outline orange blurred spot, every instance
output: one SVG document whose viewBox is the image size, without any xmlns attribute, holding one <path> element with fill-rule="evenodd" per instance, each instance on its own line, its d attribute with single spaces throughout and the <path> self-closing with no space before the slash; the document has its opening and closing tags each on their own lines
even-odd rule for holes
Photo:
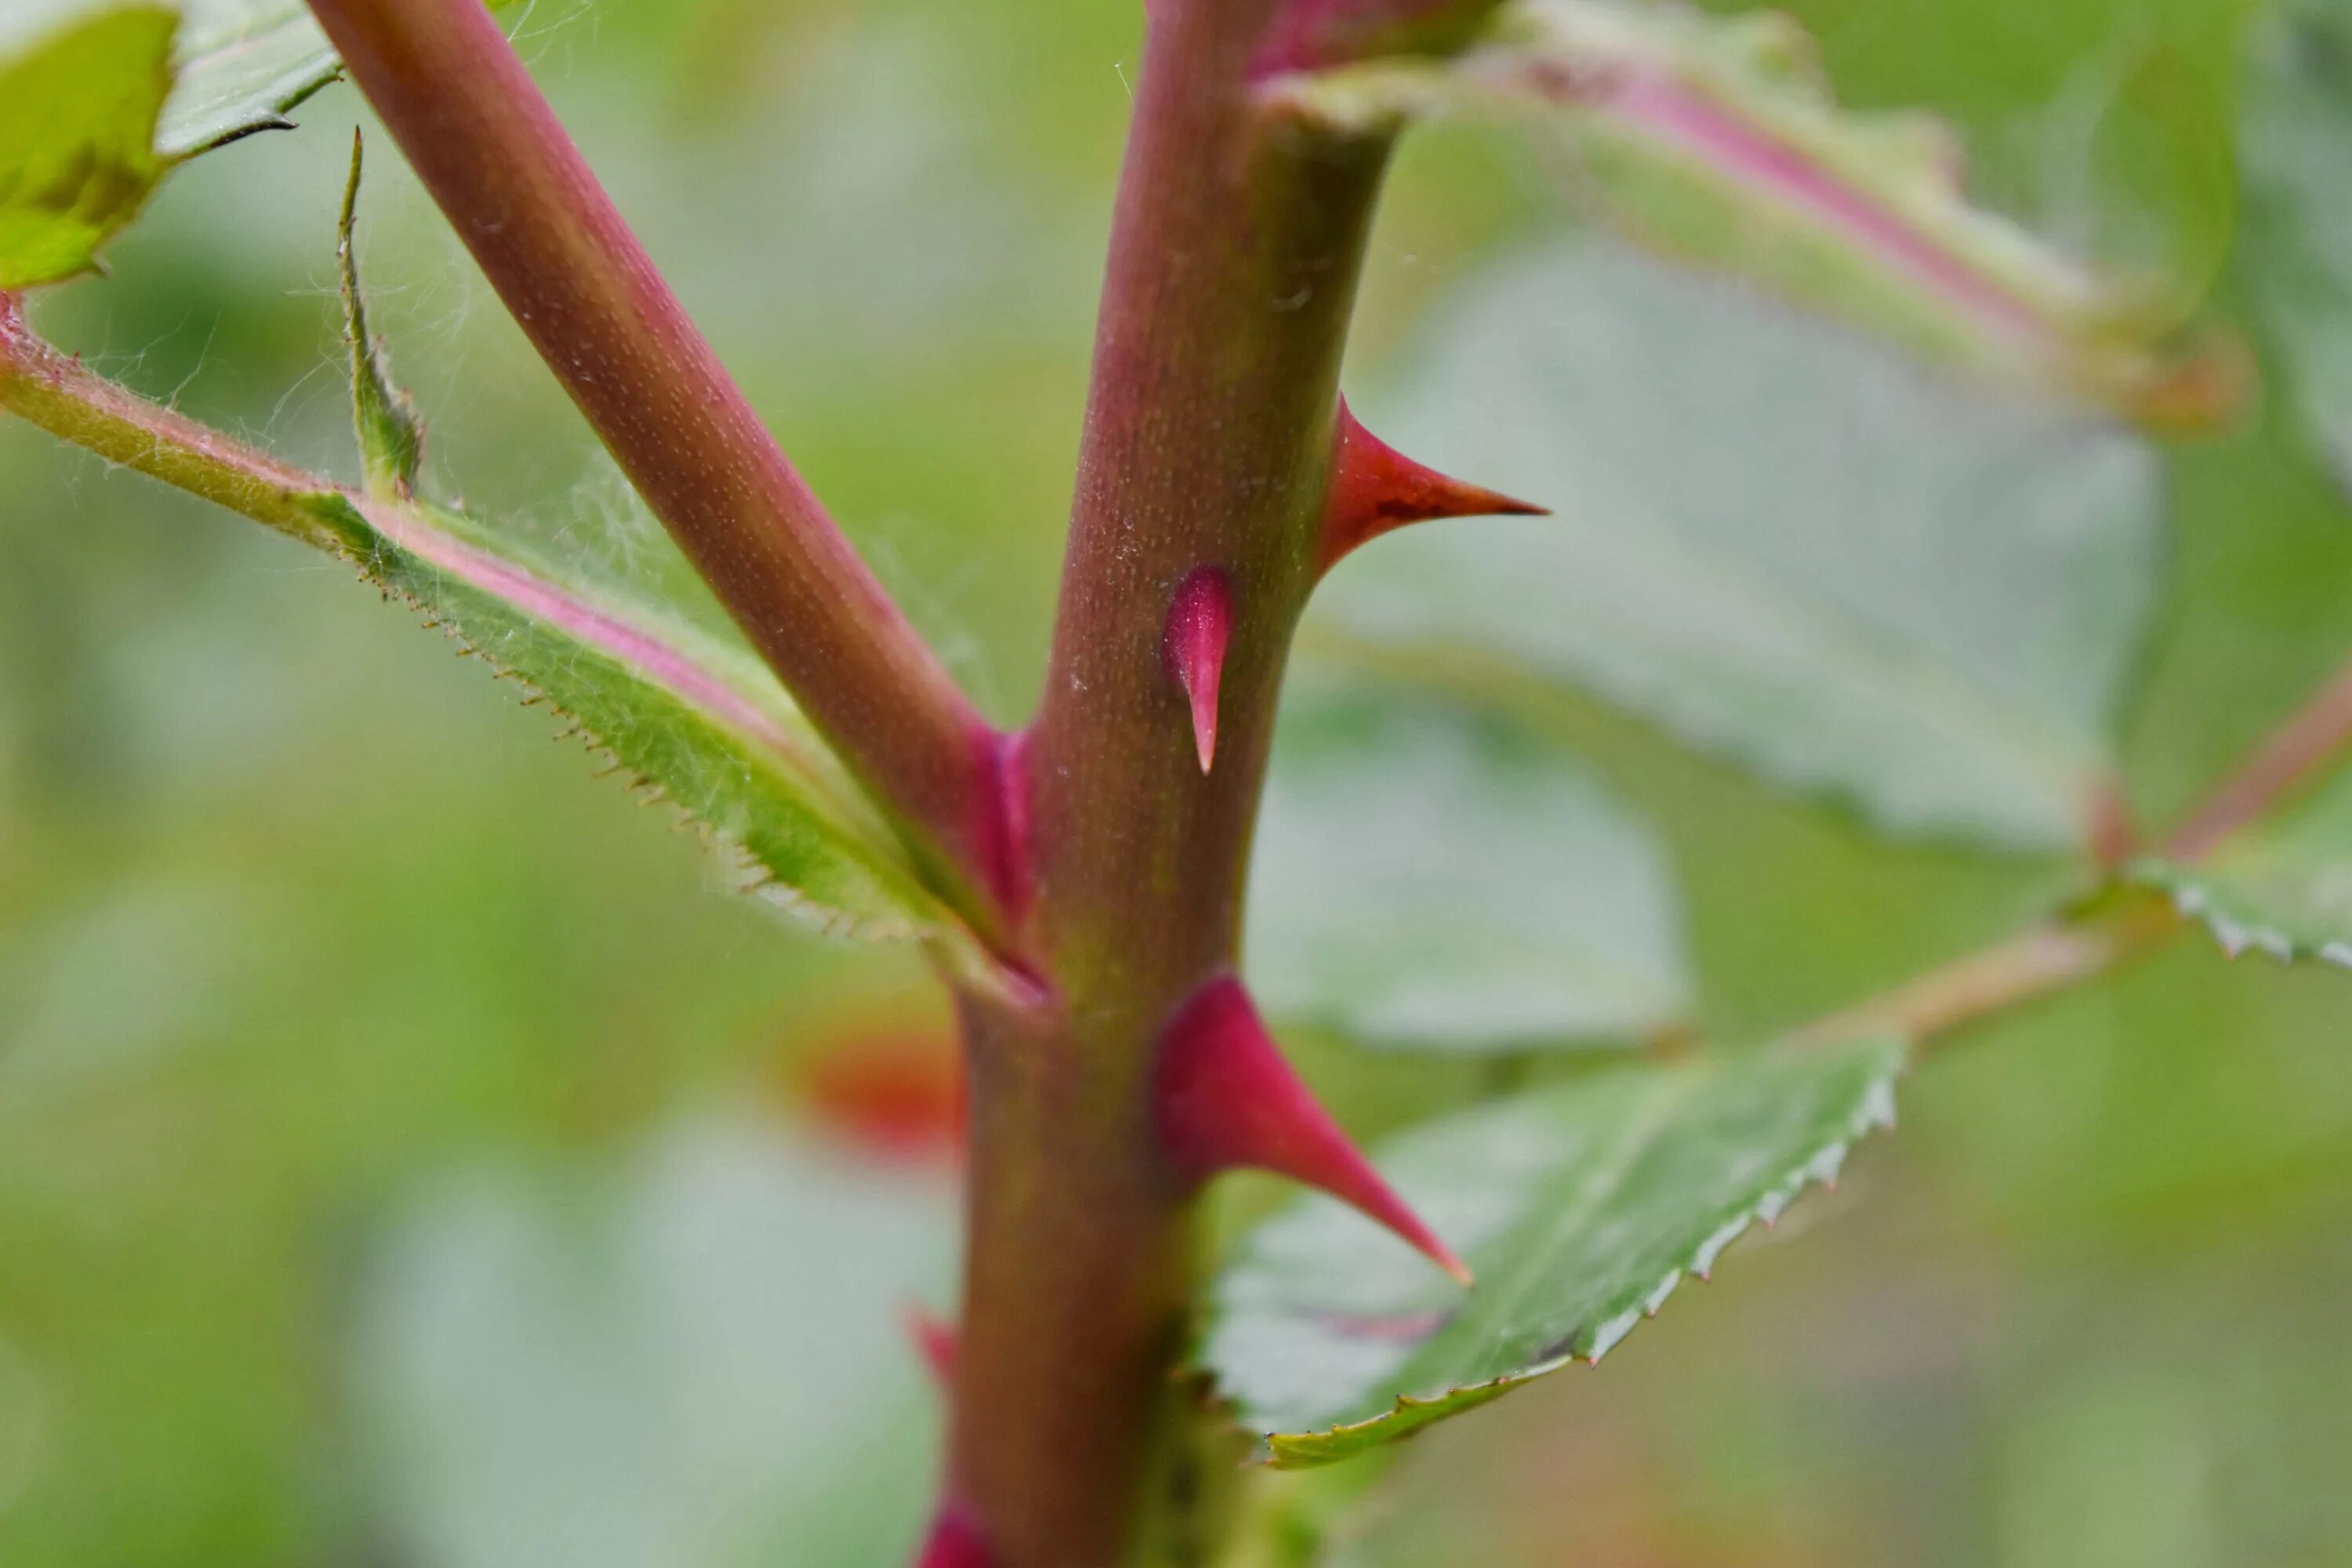
<svg viewBox="0 0 2352 1568">
<path fill-rule="evenodd" d="M 796 1059 L 790 1071 L 794 1100 L 821 1126 L 867 1156 L 893 1163 L 923 1163 L 957 1156 L 963 1143 L 965 1111 L 961 1068 L 953 1037 L 944 1032 L 900 1027 L 845 1032 Z"/>
</svg>

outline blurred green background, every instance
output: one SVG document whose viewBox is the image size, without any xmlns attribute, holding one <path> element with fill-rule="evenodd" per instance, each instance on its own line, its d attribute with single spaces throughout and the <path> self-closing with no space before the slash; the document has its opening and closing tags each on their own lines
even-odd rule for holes
<svg viewBox="0 0 2352 1568">
<path fill-rule="evenodd" d="M 900 1301 L 952 1300 L 953 1173 L 872 1125 L 890 1087 L 820 1065 L 881 1058 L 936 1077 L 945 1020 L 910 958 L 835 948 L 725 896 L 713 866 L 500 689 L 327 561 L 0 420 L 0 1563 L 14 1568 L 335 1564 L 478 1568 L 896 1563 L 927 1506 L 937 1417 L 895 1318 Z M 1416 1442 L 1344 1536 L 1345 1562 L 1386 1564 L 2294 1565 L 2352 1563 L 2352 978 L 2221 958 L 2191 941 L 2123 979 L 1969 1036 L 1916 1075 L 1900 1131 L 1613 1354 Z M 626 212 L 800 464 L 993 717 L 1021 717 L 1043 660 L 1098 269 L 1141 20 L 1132 0 L 538 0 L 518 38 Z M 2239 320 L 2231 126 L 2253 6 L 2214 0 L 1813 0 L 1799 6 L 1850 102 L 1936 109 L 1962 129 L 1987 199 L 2089 249 L 2159 262 Z M 36 302 L 45 334 L 138 387 L 318 467 L 352 471 L 333 298 L 333 220 L 357 96 L 335 87 L 304 107 L 299 132 L 257 137 L 175 177 L 92 279 Z M 1658 817 L 1681 873 L 1708 1026 L 1743 1035 L 1801 1020 L 2015 927 L 2066 884 L 2065 868 L 1891 844 L 1591 710 L 1573 721 L 1616 784 Z M 2149 817 L 2173 815 L 2352 646 L 2352 509 L 2301 444 L 2276 384 L 2237 431 L 2168 451 L 2173 576 L 2126 738 L 2132 793 Z M 662 574 L 662 546 L 381 137 L 361 228 L 380 327 L 428 417 L 444 489 L 635 576 Z M 1496 134 L 1448 128 L 1412 138 L 1382 208 L 1349 380 L 1373 386 L 1418 318 L 1495 247 L 1564 221 L 1552 172 Z M 1301 1042 L 1318 1083 L 1360 1127 L 1402 1120 L 1478 1075 Z"/>
</svg>

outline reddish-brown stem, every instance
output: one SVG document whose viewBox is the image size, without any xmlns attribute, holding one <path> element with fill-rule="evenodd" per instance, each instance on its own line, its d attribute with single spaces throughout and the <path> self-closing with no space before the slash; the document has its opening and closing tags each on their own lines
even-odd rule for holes
<svg viewBox="0 0 2352 1568">
<path fill-rule="evenodd" d="M 1823 1018 L 1793 1034 L 1801 1042 L 1823 1043 L 1892 1034 L 1922 1047 L 1972 1023 L 2072 987 L 2154 951 L 2183 929 L 2183 919 L 2168 901 L 2150 893 L 2134 897 L 2095 918 L 2035 927 L 1906 981 L 1872 998 Z"/>
<path fill-rule="evenodd" d="M 2210 798 L 2171 834 L 2165 849 L 2169 858 L 2185 863 L 2201 859 L 2225 839 L 2315 777 L 2352 742 L 2352 667 L 2339 673 L 2273 731 Z"/>
<path fill-rule="evenodd" d="M 313 9 L 356 80 L 516 319 L 633 481 L 758 649 L 847 763 L 892 812 L 919 854 L 985 925 L 1000 927 L 1001 793 L 992 788 L 994 738 L 829 518 L 675 300 L 479 0 L 314 0 Z"/>
<path fill-rule="evenodd" d="M 1249 838 L 1290 634 L 1314 579 L 1342 345 L 1387 143 L 1328 139 L 1267 113 L 1250 94 L 1251 60 L 1279 9 L 1276 0 L 1155 0 L 1108 256 L 1056 632 L 1043 702 L 1026 749 L 1037 896 L 1024 935 L 1056 989 L 1054 1005 L 1022 1015 L 978 998 L 964 1006 L 973 1068 L 967 1281 L 950 1484 L 982 1521 L 1003 1568 L 1097 1568 L 1131 1559 L 1139 1518 L 1156 1517 L 1183 1472 L 1169 1370 L 1193 1273 L 1187 1228 L 1192 1183 L 1159 1146 L 1151 1109 L 1154 1042 L 1181 1000 L 1235 960 Z M 1204 773 L 1185 690 L 1163 654 L 1179 585 L 1213 567 L 1231 592 L 1213 767 Z"/>
</svg>

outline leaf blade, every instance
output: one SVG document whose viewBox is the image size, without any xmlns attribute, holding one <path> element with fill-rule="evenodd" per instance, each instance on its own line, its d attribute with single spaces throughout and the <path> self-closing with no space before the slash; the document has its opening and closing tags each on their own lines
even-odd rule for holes
<svg viewBox="0 0 2352 1568">
<path fill-rule="evenodd" d="M 1888 335 L 1921 353 L 2062 388 L 2161 425 L 2206 427 L 2228 415 L 2239 395 L 2231 355 L 2175 356 L 2155 343 L 2178 310 L 2153 282 L 2104 277 L 1964 196 L 1958 148 L 1941 124 L 1924 115 L 1851 112 L 1834 103 L 1810 37 L 1777 13 L 1713 18 L 1694 8 L 1597 0 L 1519 0 L 1501 12 L 1486 42 L 1450 60 L 1381 60 L 1277 81 L 1272 94 L 1293 110 L 1342 128 L 1367 129 L 1422 116 L 1503 113 L 1528 122 L 1567 158 L 1579 206 L 1622 237 L 1677 258 L 1746 274 L 1814 309 Z"/>
<path fill-rule="evenodd" d="M 0 57 L 0 290 L 16 290 L 56 281 L 94 268 L 99 248 L 138 211 L 166 167 L 152 151 L 153 133 L 170 80 L 168 57 L 177 20 L 163 5 L 132 5 L 68 15 L 61 24 L 44 15 L 37 29 Z"/>
<path fill-rule="evenodd" d="M 1411 661 L 1468 651 L 1514 672 L 1586 689 L 1780 787 L 1851 805 L 1878 829 L 2023 854 L 2078 853 L 2096 837 L 2114 765 L 2111 732 L 2159 592 L 2161 476 L 2153 453 L 2137 439 L 2041 400 L 2018 400 L 1931 374 L 1872 341 L 1792 315 L 1704 275 L 1648 263 L 1612 245 L 1570 243 L 1509 258 L 1440 312 L 1383 425 L 1417 455 L 1553 507 L 1554 517 L 1421 525 L 1343 561 L 1318 595 L 1311 624 Z"/>
<path fill-rule="evenodd" d="M 1327 1464 L 1403 1436 L 1580 1359 L 1597 1360 L 1667 1296 L 1685 1272 L 1703 1273 L 1751 1222 L 1773 1219 L 1805 1186 L 1833 1175 L 1853 1141 L 1890 1121 L 1903 1044 L 1885 1037 L 1802 1052 L 1780 1047 L 1675 1065 L 1622 1068 L 1424 1124 L 1387 1147 L 1381 1164 L 1406 1199 L 1461 1246 L 1481 1285 L 1458 1303 L 1328 1201 L 1308 1197 L 1283 1211 L 1256 1232 L 1217 1283 L 1201 1358 L 1279 1468 Z"/>
<path fill-rule="evenodd" d="M 2182 912 L 2200 921 L 2231 958 L 2251 948 L 2284 962 L 2315 960 L 2352 969 L 2352 768 L 2339 763 L 2279 809 L 2238 830 L 2191 865 L 2156 855 L 2139 859 L 2130 869 L 2134 879 L 2167 893 Z"/>
<path fill-rule="evenodd" d="M 1291 703 L 1283 715 L 1254 847 L 1246 966 L 1261 1005 L 1272 1016 L 1336 1032 L 1366 1046 L 1466 1052 L 1591 1046 L 1622 1047 L 1683 1026 L 1692 1001 L 1672 869 L 1654 835 L 1553 739 L 1500 716 L 1353 689 Z"/>
</svg>

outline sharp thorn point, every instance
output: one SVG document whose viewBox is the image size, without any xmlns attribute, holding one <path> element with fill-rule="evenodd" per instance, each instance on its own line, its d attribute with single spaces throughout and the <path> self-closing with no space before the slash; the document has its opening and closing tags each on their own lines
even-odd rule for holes
<svg viewBox="0 0 2352 1568">
<path fill-rule="evenodd" d="M 1332 472 L 1325 507 L 1319 563 L 1326 569 L 1361 543 L 1410 523 L 1447 518 L 1489 515 L 1542 515 L 1548 509 L 1451 478 L 1401 454 L 1360 426 L 1342 398 L 1339 405 Z"/>
<path fill-rule="evenodd" d="M 1281 1053 L 1238 979 L 1227 973 L 1206 981 L 1176 1011 L 1161 1033 L 1155 1080 L 1155 1117 L 1163 1148 L 1181 1171 L 1197 1180 L 1231 1168 L 1255 1168 L 1291 1177 L 1346 1203 L 1415 1247 L 1466 1289 L 1472 1283 L 1471 1272 L 1392 1189 L 1318 1102 Z"/>
<path fill-rule="evenodd" d="M 1211 772 L 1214 755 L 1222 669 L 1233 626 L 1233 590 L 1225 573 L 1213 565 L 1195 568 L 1179 584 L 1171 602 L 1162 643 L 1163 666 L 1187 696 L 1198 761 L 1203 775 Z"/>
</svg>

